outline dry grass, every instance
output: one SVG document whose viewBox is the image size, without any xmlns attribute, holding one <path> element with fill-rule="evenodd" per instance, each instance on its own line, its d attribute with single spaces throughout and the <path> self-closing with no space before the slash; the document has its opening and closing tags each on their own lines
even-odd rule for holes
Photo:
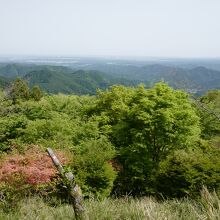
<svg viewBox="0 0 220 220">
<path fill-rule="evenodd" d="M 215 193 L 209 193 L 205 187 L 201 193 L 201 198 L 200 202 L 196 202 L 189 199 L 177 200 L 165 200 L 161 202 L 156 201 L 154 198 L 147 197 L 140 199 L 127 198 L 121 199 L 105 199 L 101 201 L 93 200 L 86 201 L 86 207 L 88 214 L 90 220 L 139 220 L 143 219 L 150 220 L 220 220 L 220 200 Z M 0 211 L 0 219 L 9 220 L 65 220 L 74 219 L 74 213 L 72 207 L 69 205 L 60 205 L 56 207 L 52 207 L 44 203 L 42 199 L 38 198 L 30 198 L 21 202 L 18 208 L 13 212 L 5 213 Z"/>
</svg>

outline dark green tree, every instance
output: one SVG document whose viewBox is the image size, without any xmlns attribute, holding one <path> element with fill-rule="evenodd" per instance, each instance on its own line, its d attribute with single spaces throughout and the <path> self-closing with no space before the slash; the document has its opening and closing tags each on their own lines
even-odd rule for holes
<svg viewBox="0 0 220 220">
<path fill-rule="evenodd" d="M 39 86 L 35 85 L 32 89 L 31 92 L 31 96 L 35 101 L 39 101 L 42 97 L 43 95 L 41 90 Z"/>
<path fill-rule="evenodd" d="M 200 192 L 203 186 L 205 186 L 211 191 L 216 190 L 214 191 L 220 192 L 220 163 L 219 159 L 220 155 L 220 149 L 212 146 L 203 146 L 204 149 L 196 147 L 195 149 L 181 150 L 176 150 L 173 154 L 169 155 L 166 159 L 160 163 L 158 171 L 156 172 L 154 185 L 156 188 L 157 192 L 161 193 L 165 196 L 170 197 L 179 197 L 186 196 L 195 197 L 200 195 Z"/>
<path fill-rule="evenodd" d="M 12 99 L 13 103 L 16 103 L 18 99 L 24 100 L 28 100 L 30 97 L 30 93 L 28 85 L 26 81 L 19 78 L 17 78 L 12 85 L 9 91 L 8 97 L 11 99 Z"/>
<path fill-rule="evenodd" d="M 205 95 L 200 98 L 200 101 L 201 105 L 198 105 L 199 115 L 201 119 L 202 131 L 202 137 L 206 139 L 211 139 L 220 136 L 220 90 L 214 90 L 207 92 Z"/>
</svg>

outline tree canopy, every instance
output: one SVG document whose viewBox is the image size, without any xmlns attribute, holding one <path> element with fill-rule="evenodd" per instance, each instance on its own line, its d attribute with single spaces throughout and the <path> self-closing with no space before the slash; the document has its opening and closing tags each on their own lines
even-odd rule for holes
<svg viewBox="0 0 220 220">
<path fill-rule="evenodd" d="M 35 87 L 27 93 L 26 88 L 26 83 L 19 80 L 13 84 L 11 92 L 21 90 L 21 94 L 10 96 L 5 96 L 5 93 L 0 93 L 0 152 L 7 155 L 8 161 L 16 154 L 22 154 L 30 148 L 40 149 L 39 154 L 48 146 L 61 151 L 69 155 L 69 160 L 68 168 L 73 171 L 86 196 L 94 195 L 100 197 L 107 196 L 112 193 L 137 195 L 151 193 L 163 193 L 170 197 L 189 195 L 194 195 L 202 186 L 200 182 L 210 189 L 218 189 L 219 181 L 220 166 L 217 160 L 219 153 L 217 149 L 219 145 L 219 126 L 213 117 L 195 106 L 189 96 L 184 92 L 173 89 L 163 82 L 157 84 L 151 88 L 145 88 L 144 84 L 137 87 L 128 87 L 117 85 L 111 87 L 105 91 L 99 90 L 97 96 L 57 95 L 42 94 L 39 88 Z M 213 91 L 202 97 L 200 101 L 213 110 L 219 113 L 219 91 Z M 21 181 L 25 178 L 21 176 L 15 181 Z M 216 160 L 211 160 L 214 154 Z M 161 185 L 161 181 L 167 184 Z M 203 158 L 198 161 L 197 157 Z M 172 180 L 176 184 L 171 184 Z"/>
<path fill-rule="evenodd" d="M 136 189 L 141 192 L 149 182 L 150 175 L 157 167 L 158 163 L 173 151 L 186 148 L 193 146 L 198 139 L 200 134 L 199 119 L 194 108 L 188 98 L 187 94 L 183 92 L 174 90 L 164 83 L 158 83 L 151 89 L 145 89 L 143 84 L 136 88 L 129 88 L 121 86 L 113 86 L 108 91 L 98 92 L 98 98 L 90 113 L 96 116 L 101 129 L 108 134 L 110 139 L 115 146 L 118 153 L 117 161 L 123 165 L 122 179 L 126 182 L 132 183 L 124 185 L 128 191 Z"/>
</svg>

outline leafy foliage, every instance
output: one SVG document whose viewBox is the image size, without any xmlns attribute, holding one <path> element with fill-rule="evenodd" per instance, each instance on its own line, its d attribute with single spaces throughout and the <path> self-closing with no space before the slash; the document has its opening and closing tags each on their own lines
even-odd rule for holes
<svg viewBox="0 0 220 220">
<path fill-rule="evenodd" d="M 110 143 L 107 138 L 102 135 L 98 128 L 98 123 L 93 120 L 89 120 L 84 114 L 84 109 L 89 103 L 93 102 L 94 97 L 86 97 L 57 95 L 55 96 L 44 96 L 38 102 L 32 99 L 26 100 L 21 100 L 13 105 L 7 100 L 4 101 L 2 108 L 0 120 L 2 126 L 0 127 L 1 151 L 9 153 L 11 151 L 16 150 L 21 153 L 26 150 L 26 146 L 34 144 L 36 145 L 40 145 L 44 148 L 49 147 L 57 148 L 70 151 L 72 155 L 71 167 L 76 171 L 77 178 L 87 195 L 92 194 L 101 197 L 110 194 L 116 174 L 111 165 L 108 161 L 111 160 L 114 155 L 114 148 Z"/>
<path fill-rule="evenodd" d="M 33 146 L 21 154 L 13 153 L 13 154 L 2 156 L 0 163 L 0 193 L 1 197 L 7 201 L 15 205 L 21 199 L 34 194 L 44 195 L 48 195 L 53 193 L 57 191 L 56 186 L 60 179 L 57 174 L 57 171 L 53 164 L 51 160 L 39 146 Z M 62 152 L 56 152 L 59 158 L 63 163 L 68 162 L 67 156 Z"/>
<path fill-rule="evenodd" d="M 82 188 L 84 193 L 87 197 L 94 196 L 101 198 L 109 195 L 110 193 L 140 195 L 160 192 L 171 197 L 175 196 L 180 197 L 185 195 L 196 196 L 204 183 L 210 189 L 218 190 L 220 185 L 218 176 L 220 164 L 217 160 L 219 153 L 218 149 L 219 143 L 219 126 L 211 117 L 199 109 L 195 109 L 186 93 L 170 88 L 167 84 L 163 83 L 156 84 L 152 89 L 146 89 L 143 84 L 137 87 L 113 86 L 105 91 L 99 90 L 96 96 L 58 95 L 42 95 L 40 88 L 35 86 L 31 91 L 27 86 L 27 82 L 18 79 L 12 87 L 15 95 L 5 96 L 4 92 L 0 92 L 0 150 L 2 154 L 6 154 L 9 158 L 16 153 L 24 154 L 31 145 L 39 145 L 43 149 L 50 147 L 69 153 L 70 159 L 68 167 L 73 171 L 77 182 Z M 213 91 L 201 98 L 201 102 L 218 112 L 219 108 L 219 91 Z M 74 76 L 82 74 L 89 79 L 91 73 L 83 72 Z M 207 139 L 207 146 L 199 143 L 205 142 L 201 138 Z M 99 81 L 99 77 L 94 73 L 94 77 Z M 15 188 L 12 183 L 11 187 Z"/>
<path fill-rule="evenodd" d="M 149 184 L 149 177 L 155 169 L 157 169 L 158 163 L 175 150 L 188 147 L 193 145 L 199 137 L 200 132 L 199 125 L 199 119 L 194 110 L 185 93 L 179 91 L 175 91 L 162 82 L 153 88 L 148 90 L 141 86 L 134 88 L 126 88 L 122 86 L 115 86 L 105 92 L 99 92 L 99 98 L 90 113 L 97 115 L 101 129 L 107 133 L 110 139 L 115 146 L 118 153 L 117 161 L 123 166 L 123 170 L 119 176 L 118 182 L 120 190 L 124 188 L 128 192 L 140 193 L 144 192 Z"/>
<path fill-rule="evenodd" d="M 181 197 L 187 195 L 193 197 L 198 196 L 200 191 L 204 185 L 210 189 L 211 191 L 216 190 L 216 191 L 220 190 L 220 164 L 219 160 L 220 152 L 218 148 L 212 147 L 203 150 L 199 148 L 193 149 L 187 151 L 181 150 L 175 151 L 174 154 L 168 156 L 166 160 L 162 161 L 155 177 L 155 183 L 158 191 L 169 197 Z"/>
<path fill-rule="evenodd" d="M 113 157 L 115 153 L 113 146 L 109 142 L 106 137 L 103 136 L 96 140 L 91 140 L 83 142 L 79 145 L 75 151 L 72 166 L 79 183 L 83 190 L 85 196 L 90 196 L 91 194 L 95 195 L 100 198 L 100 197 L 104 197 L 108 196 L 111 192 L 113 185 L 113 183 L 116 177 L 116 172 L 112 168 L 110 161 Z"/>
</svg>

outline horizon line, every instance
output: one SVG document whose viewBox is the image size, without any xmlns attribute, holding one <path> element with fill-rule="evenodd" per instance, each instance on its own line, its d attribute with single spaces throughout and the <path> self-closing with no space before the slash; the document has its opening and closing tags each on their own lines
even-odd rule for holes
<svg viewBox="0 0 220 220">
<path fill-rule="evenodd" d="M 220 56 L 149 56 L 142 55 L 144 56 L 135 55 L 93 55 L 67 54 L 41 54 L 43 55 L 37 54 L 0 54 L 0 58 L 24 58 L 32 57 L 33 58 L 38 58 L 42 57 L 47 58 L 95 58 L 114 59 L 180 59 L 178 60 L 185 59 L 209 59 L 216 60 L 220 59 Z"/>
</svg>

